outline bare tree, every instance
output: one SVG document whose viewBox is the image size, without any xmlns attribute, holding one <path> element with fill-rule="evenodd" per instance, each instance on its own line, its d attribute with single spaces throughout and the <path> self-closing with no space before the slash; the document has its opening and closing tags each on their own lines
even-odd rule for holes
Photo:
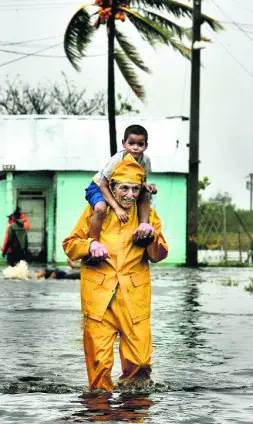
<svg viewBox="0 0 253 424">
<path fill-rule="evenodd" d="M 39 115 L 47 114 L 72 115 L 107 115 L 107 100 L 105 92 L 100 91 L 94 94 L 92 98 L 87 98 L 86 89 L 80 89 L 71 81 L 67 77 L 62 71 L 63 83 L 56 82 L 52 84 L 44 85 L 39 84 L 34 88 L 27 83 L 23 83 L 18 75 L 12 82 L 7 78 L 4 86 L 0 86 L 0 114 L 5 115 L 7 114 L 16 115 L 34 114 Z M 122 94 L 118 94 L 117 99 L 117 115 L 129 114 L 133 115 L 139 113 L 128 100 L 123 98 Z"/>
</svg>

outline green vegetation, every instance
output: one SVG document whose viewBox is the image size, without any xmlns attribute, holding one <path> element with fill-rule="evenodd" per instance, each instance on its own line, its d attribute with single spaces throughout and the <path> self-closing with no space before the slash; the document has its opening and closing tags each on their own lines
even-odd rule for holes
<svg viewBox="0 0 253 424">
<path fill-rule="evenodd" d="M 250 244 L 249 239 L 246 233 L 230 232 L 225 234 L 225 238 L 223 233 L 215 231 L 217 232 L 204 233 L 200 233 L 198 237 L 198 242 L 199 248 L 214 250 L 219 250 L 226 247 L 227 250 L 239 250 L 239 242 L 242 251 L 246 251 L 250 249 Z M 250 232 L 251 235 L 253 239 L 253 232 Z M 238 240 L 240 236 L 240 241 Z"/>
<path fill-rule="evenodd" d="M 250 278 L 250 279 L 249 283 L 245 285 L 244 290 L 249 292 L 253 292 L 253 278 Z"/>
<path fill-rule="evenodd" d="M 217 250 L 223 249 L 228 250 L 247 251 L 251 249 L 253 244 L 253 211 L 237 209 L 233 203 L 229 193 L 219 193 L 213 198 L 209 198 L 209 200 L 203 200 L 202 193 L 210 184 L 208 177 L 204 177 L 199 183 L 199 212 L 198 243 L 200 249 Z"/>
<path fill-rule="evenodd" d="M 223 286 L 236 287 L 238 286 L 238 282 L 234 280 L 230 277 L 227 278 L 227 279 L 222 282 L 222 284 Z"/>
<path fill-rule="evenodd" d="M 229 268 L 234 267 L 239 267 L 243 268 L 243 267 L 247 268 L 249 267 L 253 267 L 253 265 L 248 263 L 249 262 L 242 262 L 238 260 L 239 261 L 233 260 L 229 260 L 225 261 L 222 261 L 215 263 L 208 264 L 208 266 L 213 267 L 225 267 Z"/>
</svg>

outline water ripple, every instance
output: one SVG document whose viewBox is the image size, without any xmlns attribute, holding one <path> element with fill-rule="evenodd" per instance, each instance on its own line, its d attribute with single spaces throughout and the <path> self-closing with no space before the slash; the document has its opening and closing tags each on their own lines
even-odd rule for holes
<svg viewBox="0 0 253 424">
<path fill-rule="evenodd" d="M 0 363 L 0 390 L 1 394 L 0 421 L 4 423 L 35 424 L 74 422 L 136 422 L 166 424 L 252 424 L 253 369 L 252 364 L 253 339 L 252 324 L 253 296 L 244 291 L 244 284 L 250 279 L 252 271 L 248 269 L 233 270 L 225 269 L 212 269 L 190 270 L 185 269 L 152 270 L 152 288 L 153 382 L 144 387 L 121 388 L 112 393 L 102 396 L 82 392 L 87 385 L 82 346 L 82 322 L 80 312 L 79 282 L 29 281 L 5 281 L 0 279 L 0 320 L 4 325 L 0 325 Z M 120 361 L 117 342 L 115 350 L 114 381 L 120 373 Z M 238 283 L 238 287 L 226 287 L 221 283 L 232 275 Z"/>
</svg>

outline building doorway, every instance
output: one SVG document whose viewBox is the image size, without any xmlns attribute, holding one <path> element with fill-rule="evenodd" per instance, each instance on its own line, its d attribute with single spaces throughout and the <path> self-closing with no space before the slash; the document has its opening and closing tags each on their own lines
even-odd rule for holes
<svg viewBox="0 0 253 424">
<path fill-rule="evenodd" d="M 42 190 L 18 190 L 17 195 L 17 205 L 21 208 L 22 212 L 27 216 L 30 222 L 31 227 L 28 233 L 28 245 L 30 260 L 38 262 L 46 262 L 47 255 L 46 218 L 46 192 Z"/>
</svg>

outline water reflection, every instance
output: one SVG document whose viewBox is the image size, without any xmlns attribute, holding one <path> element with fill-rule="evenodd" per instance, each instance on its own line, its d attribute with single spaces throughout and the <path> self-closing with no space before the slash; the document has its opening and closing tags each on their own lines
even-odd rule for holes
<svg viewBox="0 0 253 424">
<path fill-rule="evenodd" d="M 179 333 L 183 336 L 183 340 L 184 346 L 190 349 L 198 348 L 204 346 L 205 340 L 201 335 L 205 332 L 205 328 L 199 325 L 200 312 L 199 293 L 199 289 L 198 284 L 194 281 L 186 284 L 184 292 L 182 298 L 182 310 L 181 319 L 179 323 Z"/>
<path fill-rule="evenodd" d="M 151 415 L 149 408 L 156 403 L 147 396 L 142 394 L 118 393 L 102 393 L 96 394 L 87 392 L 83 394 L 77 402 L 81 404 L 84 408 L 75 412 L 70 416 L 64 418 L 64 420 L 80 423 L 85 422 L 98 422 L 121 421 L 128 422 L 143 423 L 145 418 L 149 417 Z"/>
<path fill-rule="evenodd" d="M 93 396 L 85 394 L 82 398 L 77 398 L 87 381 L 84 366 L 80 327 L 80 299 L 78 283 L 45 281 L 5 281 L 0 277 L 0 330 L 1 345 L 0 350 L 0 391 L 1 395 L 0 422 L 26 424 L 64 424 L 93 422 L 100 423 L 128 422 L 160 424 L 240 424 L 252 424 L 252 406 L 253 378 L 252 357 L 253 345 L 252 318 L 253 296 L 244 290 L 244 285 L 252 276 L 252 269 L 211 269 L 199 270 L 175 269 L 153 275 L 152 322 L 153 346 L 153 374 L 154 386 L 144 392 L 127 393 L 119 392 L 103 396 Z M 230 275 L 239 282 L 238 287 L 228 287 L 221 284 Z M 114 379 L 120 372 L 120 357 L 115 355 Z"/>
</svg>

